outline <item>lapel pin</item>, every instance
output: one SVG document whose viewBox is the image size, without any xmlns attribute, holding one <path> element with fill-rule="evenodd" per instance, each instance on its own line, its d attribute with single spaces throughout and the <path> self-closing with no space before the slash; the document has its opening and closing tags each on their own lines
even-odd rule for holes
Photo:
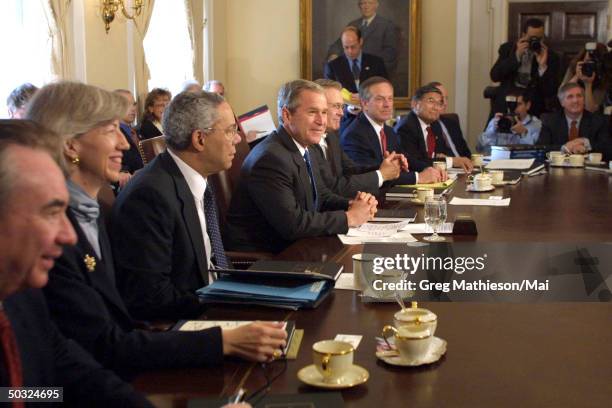
<svg viewBox="0 0 612 408">
<path fill-rule="evenodd" d="M 85 264 L 87 269 L 90 273 L 94 271 L 96 266 L 96 259 L 88 254 L 86 254 L 83 260 Z"/>
</svg>

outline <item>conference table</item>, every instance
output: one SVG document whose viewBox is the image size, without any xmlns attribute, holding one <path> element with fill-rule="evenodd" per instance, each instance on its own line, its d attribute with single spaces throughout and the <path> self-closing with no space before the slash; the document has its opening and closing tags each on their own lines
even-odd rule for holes
<svg viewBox="0 0 612 408">
<path fill-rule="evenodd" d="M 242 386 L 251 392 L 266 385 L 266 379 L 280 373 L 269 389 L 269 394 L 286 394 L 322 392 L 298 380 L 297 371 L 312 363 L 311 344 L 323 339 L 332 339 L 338 334 L 363 335 L 353 361 L 368 370 L 370 377 L 366 383 L 340 391 L 347 407 L 443 407 L 564 407 L 609 406 L 612 399 L 612 302 L 546 302 L 542 303 L 466 302 L 427 302 L 418 304 L 438 315 L 436 336 L 448 341 L 447 353 L 435 363 L 418 367 L 398 367 L 388 365 L 375 357 L 376 343 L 383 326 L 392 323 L 393 315 L 399 308 L 395 303 L 363 303 L 358 291 L 336 290 L 317 309 L 293 311 L 255 307 L 218 306 L 210 309 L 205 317 L 210 319 L 249 320 L 295 320 L 297 328 L 305 331 L 297 360 L 270 363 L 264 368 L 258 364 L 228 358 L 221 367 L 157 371 L 141 375 L 132 382 L 136 388 L 150 396 L 157 406 L 184 407 L 190 399 L 201 397 L 230 397 Z M 465 176 L 460 176 L 451 194 L 458 197 L 486 198 L 491 194 L 512 198 L 510 207 L 478 207 L 448 206 L 449 221 L 459 215 L 469 215 L 477 224 L 478 236 L 446 236 L 450 242 L 517 243 L 543 242 L 554 243 L 593 243 L 612 242 L 612 178 L 607 173 L 582 169 L 549 168 L 546 175 L 523 177 L 520 183 L 499 188 L 490 193 L 468 193 Z M 301 239 L 278 255 L 278 259 L 302 261 L 330 261 L 342 264 L 347 272 L 352 272 L 352 255 L 363 251 L 363 245 L 344 246 L 336 236 Z M 423 222 L 423 209 L 401 201 L 383 203 L 386 208 L 408 208 L 417 211 L 417 222 Z M 612 277 L 605 277 L 608 288 L 612 287 Z"/>
</svg>

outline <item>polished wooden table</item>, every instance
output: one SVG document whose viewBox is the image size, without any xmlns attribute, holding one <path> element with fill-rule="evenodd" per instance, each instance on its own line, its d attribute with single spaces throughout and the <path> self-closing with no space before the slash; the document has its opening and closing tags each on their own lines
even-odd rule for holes
<svg viewBox="0 0 612 408">
<path fill-rule="evenodd" d="M 397 306 L 393 304 L 363 304 L 357 292 L 337 290 L 318 309 L 293 312 L 260 308 L 245 309 L 234 307 L 213 308 L 206 317 L 232 319 L 292 319 L 305 333 L 298 359 L 288 362 L 286 371 L 271 386 L 271 393 L 298 393 L 319 391 L 301 383 L 296 376 L 298 370 L 312 362 L 311 345 L 318 340 L 332 338 L 337 334 L 362 334 L 363 339 L 355 354 L 355 363 L 366 368 L 371 376 L 367 383 L 341 392 L 348 407 L 403 406 L 434 407 L 562 407 L 609 406 L 612 399 L 612 303 L 541 303 L 535 304 L 430 302 L 421 305 L 437 313 L 439 321 L 436 335 L 448 341 L 448 352 L 438 363 L 418 368 L 390 367 L 375 357 L 376 339 L 384 325 L 390 323 Z M 472 240 L 484 242 L 612 242 L 612 176 L 579 169 L 551 169 L 548 175 L 525 178 L 517 185 L 497 189 L 491 194 L 511 196 L 511 207 L 449 207 L 449 221 L 459 214 L 470 214 L 477 223 L 479 236 L 470 238 L 452 237 L 453 241 Z M 209 369 L 171 370 L 141 375 L 133 385 L 152 396 L 159 406 L 184 406 L 189 398 L 197 396 L 230 397 L 241 385 L 252 391 L 265 385 L 265 377 L 258 365 L 228 359 L 224 366 Z M 335 236 L 301 240 L 279 255 L 279 259 L 340 262 L 351 272 L 351 255 L 362 251 L 362 246 L 343 246 Z M 488 194 L 467 193 L 462 178 L 452 192 L 453 196 L 486 198 Z M 276 362 L 267 369 L 280 370 L 283 363 Z M 401 208 L 408 205 L 402 202 L 384 204 Z M 422 208 L 418 208 L 418 222 L 422 220 Z"/>
</svg>

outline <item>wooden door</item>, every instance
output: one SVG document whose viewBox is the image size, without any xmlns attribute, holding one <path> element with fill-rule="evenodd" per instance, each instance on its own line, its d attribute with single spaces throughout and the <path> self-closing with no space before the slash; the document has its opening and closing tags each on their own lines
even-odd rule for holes
<svg viewBox="0 0 612 408">
<path fill-rule="evenodd" d="M 509 3 L 508 41 L 516 41 L 520 36 L 523 22 L 530 18 L 537 18 L 543 21 L 545 25 L 545 32 L 549 46 L 561 56 L 562 63 L 560 75 L 563 76 L 569 63 L 584 47 L 586 42 L 599 42 L 607 45 L 606 30 L 606 23 L 608 7 L 608 1 L 600 1 L 537 2 L 529 3 Z"/>
</svg>

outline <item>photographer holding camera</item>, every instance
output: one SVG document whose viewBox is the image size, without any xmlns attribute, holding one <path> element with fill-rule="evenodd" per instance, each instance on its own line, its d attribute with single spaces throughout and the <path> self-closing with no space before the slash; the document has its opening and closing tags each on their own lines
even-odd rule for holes
<svg viewBox="0 0 612 408">
<path fill-rule="evenodd" d="M 538 118 L 529 114 L 528 112 L 531 106 L 531 99 L 528 92 L 519 90 L 513 90 L 506 98 L 506 103 L 507 107 L 504 113 L 498 112 L 489 122 L 485 131 L 479 138 L 476 147 L 477 151 L 484 154 L 489 155 L 491 150 L 491 146 L 497 146 L 521 144 L 535 144 L 538 138 L 542 124 Z"/>
<path fill-rule="evenodd" d="M 516 43 L 508 42 L 501 45 L 498 52 L 499 56 L 490 73 L 491 80 L 495 82 L 501 82 L 493 103 L 493 112 L 505 112 L 505 98 L 514 87 L 526 90 L 532 95 L 531 114 L 538 116 L 546 110 L 545 102 L 546 98 L 553 97 L 558 89 L 559 58 L 544 42 L 544 24 L 541 20 L 533 18 L 525 21 L 522 30 L 522 35 Z"/>
<path fill-rule="evenodd" d="M 579 83 L 585 90 L 585 109 L 591 112 L 600 112 L 605 100 L 609 82 L 604 65 L 604 61 L 607 53 L 607 48 L 604 44 L 592 42 L 587 42 L 583 50 L 571 61 L 561 85 L 571 82 Z"/>
</svg>

